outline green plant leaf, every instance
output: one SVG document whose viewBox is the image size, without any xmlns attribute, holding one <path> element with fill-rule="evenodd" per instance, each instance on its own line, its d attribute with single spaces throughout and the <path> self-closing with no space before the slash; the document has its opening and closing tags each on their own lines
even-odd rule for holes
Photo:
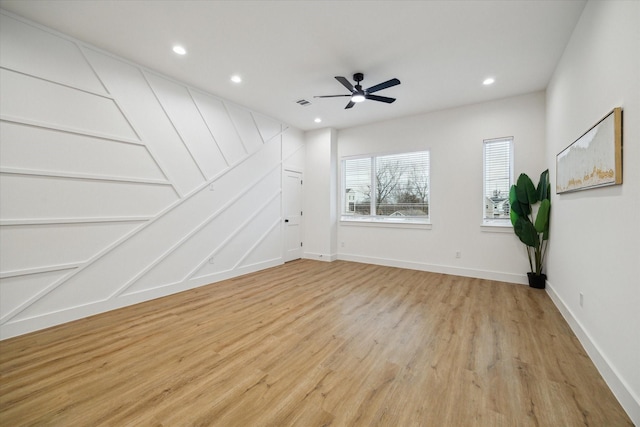
<svg viewBox="0 0 640 427">
<path fill-rule="evenodd" d="M 513 208 L 511 208 L 510 211 L 510 219 L 513 227 L 514 225 L 515 227 L 516 222 L 520 216 L 515 212 Z"/>
<path fill-rule="evenodd" d="M 543 199 L 538 210 L 536 217 L 535 224 L 535 228 L 538 233 L 543 233 L 548 230 L 548 226 L 550 209 L 550 199 Z"/>
<path fill-rule="evenodd" d="M 537 189 L 537 196 L 540 201 L 550 198 L 550 192 L 549 173 L 548 169 L 541 173 Z"/>
<path fill-rule="evenodd" d="M 527 210 L 527 215 L 531 210 L 530 205 L 535 204 L 538 200 L 538 195 L 535 187 L 532 181 L 526 174 L 522 173 L 519 177 L 517 181 L 516 188 L 516 195 L 519 202 L 527 207 L 522 206 L 524 210 Z"/>
<path fill-rule="evenodd" d="M 527 217 L 519 217 L 514 225 L 514 232 L 525 245 L 535 248 L 538 248 L 539 245 L 538 234 L 533 224 L 529 221 Z"/>
<path fill-rule="evenodd" d="M 526 215 L 522 210 L 521 206 L 517 199 L 516 192 L 516 186 L 512 185 L 510 188 L 509 196 L 510 212 L 510 216 L 512 225 L 515 225 L 515 222 L 519 216 L 523 216 Z"/>
</svg>

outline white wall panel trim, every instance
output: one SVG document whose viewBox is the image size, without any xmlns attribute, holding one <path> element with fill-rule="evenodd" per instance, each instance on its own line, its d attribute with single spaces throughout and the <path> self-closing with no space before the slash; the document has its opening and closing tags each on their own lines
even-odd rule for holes
<svg viewBox="0 0 640 427">
<path fill-rule="evenodd" d="M 113 97 L 107 93 L 103 93 L 94 91 L 80 87 L 72 85 L 49 79 L 33 74 L 9 67 L 4 66 L 0 66 L 0 69 L 8 70 L 9 71 L 26 76 L 43 81 L 56 85 L 79 91 L 92 95 L 100 97 L 114 101 Z"/>
<path fill-rule="evenodd" d="M 176 208 L 207 187 L 230 170 L 225 170 L 212 179 L 200 185 L 185 197 L 178 200 L 150 220 L 147 221 L 123 236 L 93 256 L 66 275 L 26 301 L 15 309 L 8 313 L 0 320 L 0 324 L 5 323 L 17 315 L 31 305 L 48 294 L 66 281 L 82 271 L 106 255 L 126 241 Z M 218 214 L 236 200 L 260 182 L 263 177 L 260 177 L 247 187 L 244 192 L 236 196 L 233 200 L 217 211 L 214 215 Z M 275 168 L 271 169 L 267 174 L 280 167 L 279 163 Z M 202 266 L 211 255 L 208 255 L 201 264 Z M 255 153 L 246 157 L 242 160 L 250 159 Z M 130 286 L 135 281 L 130 281 L 126 286 Z M 186 277 L 191 277 L 192 273 L 198 271 L 196 269 Z M 135 279 L 142 277 L 137 275 Z M 279 191 L 274 197 L 281 193 Z M 247 224 L 244 224 L 242 228 Z"/>
<path fill-rule="evenodd" d="M 78 264 L 66 275 L 62 277 L 35 295 L 30 298 L 0 319 L 0 325 L 7 322 L 12 318 L 19 314 L 31 305 L 45 296 L 68 280 L 117 247 L 141 230 L 151 221 L 149 221 L 127 233 L 110 245 L 105 248 L 82 263 Z"/>
<path fill-rule="evenodd" d="M 188 144 L 186 142 L 168 113 L 164 105 L 159 98 L 156 92 L 150 82 L 147 75 L 148 71 L 144 69 L 140 69 L 143 77 L 149 89 L 153 95 L 159 106 L 163 112 L 168 122 L 174 130 L 176 135 L 179 139 L 182 144 L 185 148 L 193 162 L 196 166 L 201 175 L 204 180 L 208 179 L 207 175 L 202 168 L 201 164 L 197 160 Z"/>
<path fill-rule="evenodd" d="M 77 179 L 81 180 L 102 181 L 156 185 L 173 186 L 169 181 L 163 180 L 129 177 L 107 176 L 76 173 L 39 170 L 26 169 L 18 168 L 0 167 L 0 174 L 24 175 L 61 178 L 66 179 Z"/>
<path fill-rule="evenodd" d="M 255 114 L 254 112 L 249 110 L 254 126 L 258 129 L 258 133 L 263 143 L 263 144 L 273 140 L 277 138 L 283 134 L 288 128 L 288 126 L 283 126 L 281 123 L 281 128 L 280 132 L 277 133 L 270 137 L 266 139 L 264 137 L 260 131 L 260 127 L 256 119 Z"/>
<path fill-rule="evenodd" d="M 230 119 L 230 121 L 233 127 L 243 149 L 246 154 L 249 154 L 250 152 L 242 138 L 237 125 L 233 119 L 233 117 L 230 112 L 226 101 L 224 100 L 221 101 L 227 115 Z"/>
<path fill-rule="evenodd" d="M 187 86 L 187 91 L 192 102 L 198 112 L 199 115 L 216 145 L 216 147 L 221 156 L 224 160 L 227 167 L 230 167 L 231 165 L 229 161 L 220 147 L 220 146 L 213 133 L 198 104 L 193 96 L 192 89 Z M 205 94 L 208 96 L 210 94 Z"/>
<path fill-rule="evenodd" d="M 42 298 L 63 283 L 70 277 L 77 273 L 80 269 L 79 266 L 56 269 L 54 265 L 54 269 L 42 271 L 40 272 L 47 272 L 65 270 L 69 270 L 69 273 L 66 274 L 23 302 L 18 306 L 1 317 L 0 318 L 0 326 L 10 321 L 14 317 L 34 303 Z M 34 274 L 38 273 L 36 270 L 28 274 Z M 24 273 L 19 275 L 25 275 Z"/>
<path fill-rule="evenodd" d="M 8 122 L 35 127 L 57 131 L 86 136 L 97 138 L 107 141 L 121 143 L 145 146 L 145 143 L 139 140 L 120 137 L 116 137 L 112 135 L 103 134 L 98 132 L 92 132 L 87 130 L 74 128 L 36 121 L 20 117 L 15 117 L 5 114 L 0 114 L 0 121 Z"/>
<path fill-rule="evenodd" d="M 79 267 L 80 264 L 76 263 L 71 263 L 69 264 L 63 264 L 47 266 L 43 266 L 35 268 L 26 269 L 10 271 L 0 272 L 0 279 L 3 279 L 13 277 L 50 272 L 66 270 L 71 270 Z"/>
<path fill-rule="evenodd" d="M 109 299 L 117 297 L 123 294 L 126 290 L 132 286 L 142 277 L 178 249 L 210 223 L 223 212 L 231 206 L 239 197 L 236 197 L 231 201 L 204 220 L 195 228 L 143 269 L 120 288 L 115 291 L 109 298 Z M 278 192 L 264 204 L 252 215 L 250 219 L 241 225 L 229 238 L 230 240 L 240 230 L 245 227 L 249 220 L 254 219 L 267 205 L 277 197 L 280 192 Z M 245 193 L 255 186 L 255 185 L 262 180 L 259 180 L 249 187 Z M 181 281 L 186 280 L 191 276 L 187 275 Z"/>
<path fill-rule="evenodd" d="M 235 264 L 232 269 L 234 270 L 240 267 L 244 260 L 250 256 L 253 252 L 268 236 L 276 227 L 281 226 L 282 222 L 282 218 L 280 217 L 272 223 L 272 224 L 255 242 L 239 260 Z"/>
<path fill-rule="evenodd" d="M 271 137 L 265 140 L 260 132 L 258 132 L 264 144 L 265 144 L 278 138 L 279 137 L 288 130 L 288 127 L 286 127 Z M 253 112 L 251 115 L 255 126 L 258 127 L 258 125 L 253 114 Z"/>
<path fill-rule="evenodd" d="M 250 216 L 244 221 L 223 241 L 211 252 L 205 257 L 202 260 L 192 271 L 188 273 L 185 279 L 197 279 L 205 276 L 197 276 L 197 273 L 206 265 L 210 258 L 214 256 L 230 242 L 250 223 L 272 202 L 282 194 L 281 190 L 279 190 L 264 203 Z M 256 183 L 250 187 L 256 186 L 257 182 Z M 237 196 L 234 201 L 240 198 Z M 227 204 L 230 206 L 231 202 Z M 219 211 L 221 213 L 223 209 Z"/>
<path fill-rule="evenodd" d="M 21 219 L 6 219 L 0 220 L 0 226 L 11 226 L 34 225 L 68 224 L 80 224 L 103 223 L 130 222 L 142 222 L 151 220 L 154 217 L 142 216 L 129 216 L 125 217 L 84 217 L 62 218 L 53 218 Z"/>
<path fill-rule="evenodd" d="M 34 28 L 29 29 L 13 22 L 2 29 L 14 37 L 10 46 L 17 54 L 0 59 L 0 71 L 11 89 L 4 98 L 0 118 L 7 156 L 0 166 L 4 195 L 14 209 L 7 209 L 0 224 L 12 257 L 2 261 L 3 302 L 0 314 L 0 339 L 21 334 L 199 286 L 282 264 L 283 258 L 277 242 L 282 239 L 282 186 L 275 173 L 283 167 L 283 133 L 291 129 L 280 121 L 192 87 L 79 40 L 9 13 L 5 14 Z M 73 248 L 63 242 L 66 236 L 79 240 Z M 287 140 L 292 144 L 302 141 L 301 133 Z M 216 266 L 204 266 L 214 254 Z M 179 88 L 165 83 L 163 79 L 174 82 Z"/>
</svg>

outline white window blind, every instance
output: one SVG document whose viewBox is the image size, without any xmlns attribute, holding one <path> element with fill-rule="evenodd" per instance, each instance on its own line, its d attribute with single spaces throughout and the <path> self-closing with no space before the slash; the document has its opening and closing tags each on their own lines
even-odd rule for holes
<svg viewBox="0 0 640 427">
<path fill-rule="evenodd" d="M 484 220 L 505 219 L 509 219 L 509 191 L 513 181 L 513 137 L 494 139 L 484 141 L 484 170 L 483 203 Z"/>
<path fill-rule="evenodd" d="M 413 222 L 417 219 L 424 223 L 429 217 L 429 151 L 416 152 L 343 160 L 343 178 L 344 188 L 343 211 L 343 219 L 356 218 L 366 218 L 383 221 L 402 221 Z"/>
</svg>

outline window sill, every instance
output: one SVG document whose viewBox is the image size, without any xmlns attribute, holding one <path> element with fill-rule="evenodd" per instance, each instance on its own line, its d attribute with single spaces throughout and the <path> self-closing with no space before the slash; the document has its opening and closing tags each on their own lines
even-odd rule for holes
<svg viewBox="0 0 640 427">
<path fill-rule="evenodd" d="M 432 224 L 426 219 L 389 219 L 361 218 L 353 219 L 344 217 L 340 219 L 340 225 L 345 226 L 381 227 L 397 228 L 401 228 L 424 229 L 429 230 L 432 228 Z"/>
<path fill-rule="evenodd" d="M 481 231 L 485 232 L 508 233 L 513 233 L 513 228 L 510 220 L 484 220 L 481 226 Z"/>
</svg>

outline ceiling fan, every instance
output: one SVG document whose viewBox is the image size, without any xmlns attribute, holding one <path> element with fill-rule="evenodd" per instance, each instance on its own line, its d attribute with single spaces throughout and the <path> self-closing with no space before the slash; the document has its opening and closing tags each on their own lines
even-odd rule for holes
<svg viewBox="0 0 640 427">
<path fill-rule="evenodd" d="M 391 79 L 382 83 L 372 86 L 364 90 L 360 84 L 364 77 L 363 73 L 354 73 L 353 78 L 357 85 L 353 86 L 345 77 L 339 76 L 334 77 L 351 92 L 351 94 L 345 95 L 337 95 L 315 96 L 313 97 L 317 98 L 346 97 L 351 97 L 350 102 L 346 105 L 345 109 L 350 109 L 357 103 L 367 100 L 372 100 L 387 103 L 392 103 L 397 99 L 388 97 L 373 95 L 373 93 L 393 86 L 399 85 L 401 82 L 396 78 Z"/>
</svg>

